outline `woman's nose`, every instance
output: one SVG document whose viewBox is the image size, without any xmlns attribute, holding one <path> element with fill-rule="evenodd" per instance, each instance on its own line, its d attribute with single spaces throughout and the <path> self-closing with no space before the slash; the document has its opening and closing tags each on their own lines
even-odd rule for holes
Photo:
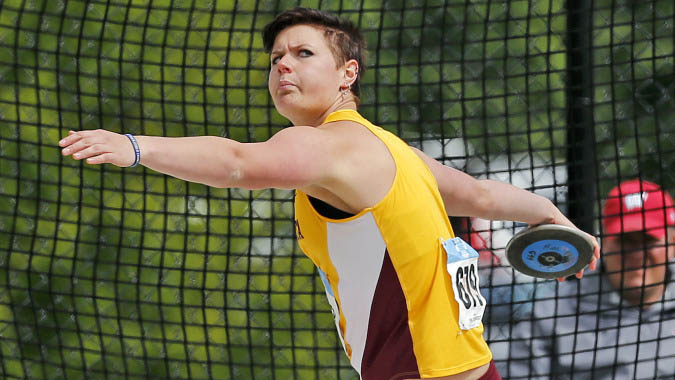
<svg viewBox="0 0 675 380">
<path fill-rule="evenodd" d="M 276 64 L 277 68 L 277 70 L 281 73 L 286 73 L 291 71 L 291 67 L 290 60 L 285 54 L 284 56 L 280 57 Z"/>
</svg>

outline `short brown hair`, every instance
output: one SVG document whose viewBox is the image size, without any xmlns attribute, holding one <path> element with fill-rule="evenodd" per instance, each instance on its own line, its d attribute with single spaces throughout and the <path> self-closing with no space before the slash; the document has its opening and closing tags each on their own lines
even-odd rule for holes
<svg viewBox="0 0 675 380">
<path fill-rule="evenodd" d="M 281 31 L 291 26 L 303 24 L 316 26 L 324 29 L 326 39 L 338 65 L 343 64 L 352 59 L 357 61 L 359 68 L 356 79 L 350 89 L 357 99 L 357 103 L 360 95 L 360 79 L 365 71 L 365 60 L 366 46 L 365 41 L 359 29 L 350 21 L 320 10 L 297 7 L 280 13 L 273 21 L 266 25 L 263 31 L 263 44 L 266 52 L 270 53 L 276 38 Z"/>
</svg>

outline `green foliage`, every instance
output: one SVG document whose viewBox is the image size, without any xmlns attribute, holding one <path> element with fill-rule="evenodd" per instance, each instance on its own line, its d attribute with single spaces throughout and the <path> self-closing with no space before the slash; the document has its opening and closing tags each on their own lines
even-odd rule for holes
<svg viewBox="0 0 675 380">
<path fill-rule="evenodd" d="M 614 8 L 609 0 L 596 3 L 594 51 L 594 115 L 597 152 L 601 182 L 601 193 L 606 193 L 621 180 L 638 176 L 661 184 L 671 190 L 675 185 L 675 174 L 670 170 L 675 162 L 675 138 L 675 115 L 672 111 L 675 104 L 673 57 L 673 19 L 675 5 L 668 1 L 640 2 L 622 2 Z"/>
</svg>

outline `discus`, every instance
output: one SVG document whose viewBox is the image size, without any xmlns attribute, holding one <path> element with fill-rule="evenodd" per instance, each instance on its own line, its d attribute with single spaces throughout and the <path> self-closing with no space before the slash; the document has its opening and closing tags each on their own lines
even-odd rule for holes
<svg viewBox="0 0 675 380">
<path fill-rule="evenodd" d="M 589 264 L 593 257 L 594 246 L 591 238 L 580 230 L 558 224 L 546 224 L 525 229 L 511 238 L 506 247 L 506 255 L 512 267 L 523 274 L 535 277 L 548 279 L 566 277 L 574 274 L 581 270 Z"/>
</svg>

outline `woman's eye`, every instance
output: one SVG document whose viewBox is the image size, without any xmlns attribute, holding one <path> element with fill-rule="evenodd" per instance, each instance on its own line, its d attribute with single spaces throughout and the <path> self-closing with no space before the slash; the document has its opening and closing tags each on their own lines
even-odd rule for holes
<svg viewBox="0 0 675 380">
<path fill-rule="evenodd" d="M 313 53 L 311 51 L 304 49 L 302 50 L 300 50 L 299 55 L 302 57 L 308 57 L 313 55 Z"/>
<path fill-rule="evenodd" d="M 277 57 L 273 57 L 271 60 L 272 65 L 273 64 L 277 64 L 280 59 L 280 56 L 275 56 Z"/>
</svg>

